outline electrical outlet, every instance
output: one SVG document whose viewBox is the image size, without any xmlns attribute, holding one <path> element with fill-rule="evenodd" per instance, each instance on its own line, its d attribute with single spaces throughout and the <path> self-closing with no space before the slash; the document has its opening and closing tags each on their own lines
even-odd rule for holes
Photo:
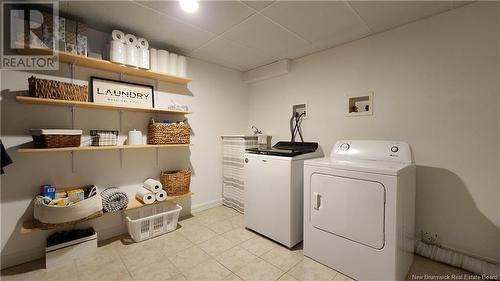
<svg viewBox="0 0 500 281">
<path fill-rule="evenodd" d="M 292 114 L 293 112 L 293 116 L 298 116 L 296 115 L 304 114 L 303 118 L 301 119 L 307 119 L 307 113 L 306 109 L 307 105 L 305 104 L 295 104 L 297 105 L 293 105 L 292 110 L 293 108 Z"/>
<path fill-rule="evenodd" d="M 434 233 L 431 233 L 426 231 L 422 231 L 421 236 L 421 238 L 422 242 L 423 242 L 430 245 L 435 245 L 439 246 L 440 245 L 439 241 L 439 237 L 438 234 Z"/>
</svg>

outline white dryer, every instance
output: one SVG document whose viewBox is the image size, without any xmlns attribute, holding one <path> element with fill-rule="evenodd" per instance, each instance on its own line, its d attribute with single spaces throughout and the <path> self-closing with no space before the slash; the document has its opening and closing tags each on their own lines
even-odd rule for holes
<svg viewBox="0 0 500 281">
<path fill-rule="evenodd" d="M 330 157 L 308 160 L 304 164 L 304 254 L 309 257 L 357 280 L 404 280 L 413 260 L 414 234 L 416 168 L 413 162 L 409 145 L 403 142 L 356 140 L 338 141 L 332 150 Z"/>
</svg>

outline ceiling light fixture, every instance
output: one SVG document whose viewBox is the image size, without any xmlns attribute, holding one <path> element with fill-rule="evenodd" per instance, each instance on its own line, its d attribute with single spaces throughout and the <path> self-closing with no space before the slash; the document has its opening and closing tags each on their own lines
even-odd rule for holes
<svg viewBox="0 0 500 281">
<path fill-rule="evenodd" d="M 198 10 L 199 6 L 198 0 L 179 0 L 179 3 L 181 7 L 185 12 L 190 13 L 194 13 Z"/>
</svg>

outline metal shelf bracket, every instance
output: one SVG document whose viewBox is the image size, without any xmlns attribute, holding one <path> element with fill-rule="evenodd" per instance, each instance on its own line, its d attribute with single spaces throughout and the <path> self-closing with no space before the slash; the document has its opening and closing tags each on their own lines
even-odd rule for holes
<svg viewBox="0 0 500 281">
<path fill-rule="evenodd" d="M 71 83 L 74 83 L 75 71 L 76 61 L 73 61 L 70 65 L 70 73 Z"/>
<path fill-rule="evenodd" d="M 159 148 L 156 148 L 156 166 L 159 167 Z"/>
<path fill-rule="evenodd" d="M 119 150 L 119 154 L 120 160 L 119 158 L 120 162 L 120 168 L 123 168 L 123 149 L 121 149 Z"/>
<path fill-rule="evenodd" d="M 71 128 L 74 129 L 75 123 L 75 110 L 76 110 L 75 106 L 71 106 L 70 108 L 71 116 Z"/>
<path fill-rule="evenodd" d="M 74 151 L 71 151 L 71 172 L 74 173 L 75 173 L 75 169 L 74 156 Z"/>
</svg>

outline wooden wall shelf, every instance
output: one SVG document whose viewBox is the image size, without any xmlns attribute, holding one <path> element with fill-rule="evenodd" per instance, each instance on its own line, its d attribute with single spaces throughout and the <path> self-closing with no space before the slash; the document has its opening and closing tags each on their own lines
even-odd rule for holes
<svg viewBox="0 0 500 281">
<path fill-rule="evenodd" d="M 105 146 L 88 146 L 74 147 L 52 148 L 18 148 L 16 152 L 23 153 L 32 153 L 55 152 L 63 152 L 84 151 L 89 151 L 110 150 L 133 149 L 163 148 L 188 147 L 192 144 L 174 144 L 154 145 L 150 145 L 146 144 L 144 145 L 127 145 Z"/>
<path fill-rule="evenodd" d="M 50 99 L 32 97 L 24 96 L 16 96 L 16 101 L 23 104 L 49 105 L 56 106 L 78 107 L 82 108 L 97 109 L 104 110 L 121 111 L 144 112 L 154 113 L 177 114 L 190 114 L 193 112 L 187 111 L 182 111 L 166 109 L 156 108 L 148 108 L 130 107 L 118 105 L 112 105 L 104 104 L 89 102 L 85 102 L 64 100 Z"/>
<path fill-rule="evenodd" d="M 36 230 L 43 230 L 54 229 L 73 225 L 104 216 L 117 213 L 119 212 L 111 213 L 107 213 L 105 212 L 100 215 L 96 216 L 92 216 L 85 220 L 79 221 L 73 224 L 64 223 L 59 225 L 48 225 L 32 220 L 24 222 L 20 230 L 20 234 L 28 234 Z M 161 202 L 156 202 L 152 204 L 145 204 L 139 201 L 135 197 L 129 198 L 129 202 L 127 207 L 124 211 L 140 208 L 147 206 L 165 203 L 163 202 L 173 201 L 185 198 L 190 197 L 195 194 L 193 192 L 189 192 L 189 193 L 177 196 L 168 196 L 166 200 Z"/>
<path fill-rule="evenodd" d="M 151 79 L 166 82 L 177 84 L 186 85 L 193 80 L 187 77 L 182 77 L 169 74 L 161 73 L 118 64 L 105 60 L 82 56 L 61 51 L 54 51 L 58 56 L 59 61 L 62 62 L 95 69 L 124 74 Z M 37 54 L 46 53 L 47 55 L 52 54 L 52 50 L 34 49 L 24 48 L 26 49 L 18 49 L 17 52 L 23 54 Z"/>
</svg>

